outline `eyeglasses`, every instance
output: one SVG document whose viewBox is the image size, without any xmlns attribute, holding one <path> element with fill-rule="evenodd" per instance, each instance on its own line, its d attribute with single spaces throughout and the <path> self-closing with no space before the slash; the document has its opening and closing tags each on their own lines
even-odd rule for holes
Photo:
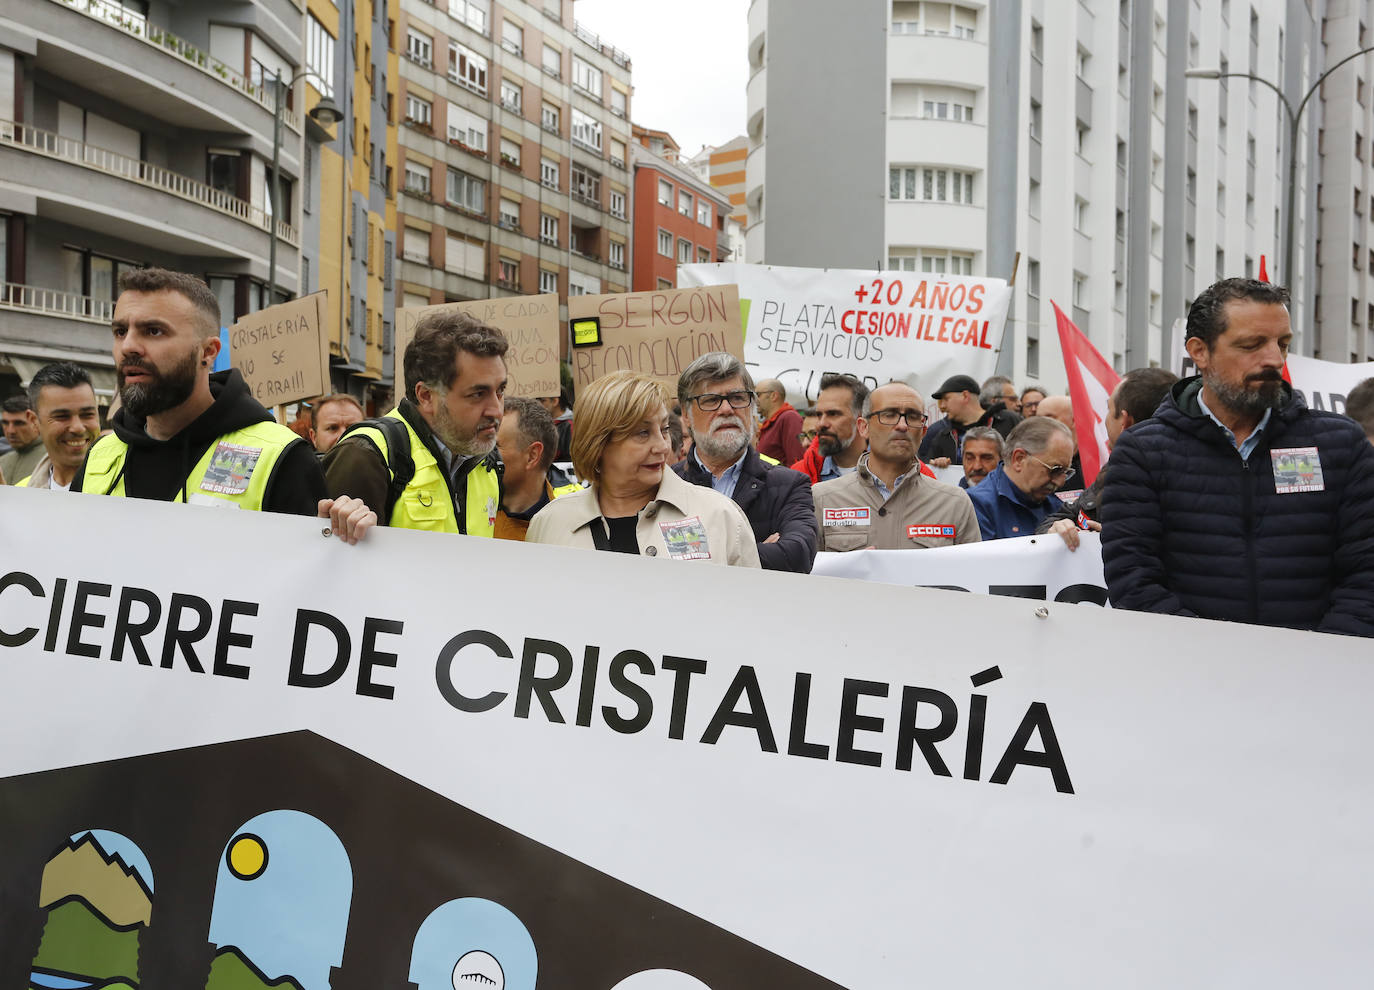
<svg viewBox="0 0 1374 990">
<path fill-rule="evenodd" d="M 732 409 L 743 409 L 749 407 L 756 397 L 756 393 L 748 390 L 732 391 L 727 394 L 706 393 L 689 397 L 689 401 L 695 402 L 702 411 L 714 411 L 720 408 L 723 401 L 727 402 Z"/>
<path fill-rule="evenodd" d="M 869 418 L 875 420 L 882 425 L 891 427 L 896 425 L 899 419 L 904 419 L 909 428 L 919 427 L 926 423 L 928 417 L 921 411 L 907 411 L 896 409 L 885 409 L 871 413 Z"/>
<path fill-rule="evenodd" d="M 1047 470 L 1052 481 L 1057 475 L 1062 481 L 1066 481 L 1073 477 L 1075 473 L 1075 469 L 1067 466 L 1052 466 L 1044 462 L 1035 456 L 1028 453 L 1028 457 L 1047 469 Z"/>
</svg>

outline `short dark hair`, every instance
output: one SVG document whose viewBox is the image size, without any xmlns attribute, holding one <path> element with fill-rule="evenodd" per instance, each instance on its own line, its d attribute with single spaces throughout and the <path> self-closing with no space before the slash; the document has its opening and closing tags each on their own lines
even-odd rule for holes
<svg viewBox="0 0 1374 990">
<path fill-rule="evenodd" d="M 436 312 L 423 317 L 416 325 L 414 336 L 404 354 L 405 395 L 413 402 L 417 401 L 416 388 L 421 381 L 431 388 L 437 387 L 450 388 L 456 376 L 457 355 L 461 351 L 480 357 L 505 357 L 509 344 L 501 332 L 464 312 Z"/>
<path fill-rule="evenodd" d="M 1349 391 L 1346 401 L 1346 415 L 1360 424 L 1368 437 L 1374 438 L 1374 378 L 1369 378 L 1362 381 Z"/>
<path fill-rule="evenodd" d="M 128 291 L 148 293 L 168 291 L 179 293 L 189 300 L 205 319 L 205 325 L 201 327 L 203 337 L 217 334 L 221 326 L 221 311 L 218 300 L 205 281 L 193 275 L 155 267 L 123 270 L 118 279 L 118 288 L 121 293 Z"/>
<path fill-rule="evenodd" d="M 505 415 L 515 414 L 517 430 L 526 448 L 538 440 L 542 445 L 542 453 L 539 464 L 540 470 L 547 471 L 557 455 L 558 443 L 557 431 L 550 413 L 538 401 L 529 398 L 506 396 L 504 410 Z"/>
<path fill-rule="evenodd" d="M 39 396 L 42 388 L 48 386 L 63 388 L 75 388 L 83 385 L 92 386 L 92 381 L 87 371 L 73 362 L 63 361 L 45 365 L 33 375 L 27 388 L 27 396 L 31 409 L 37 410 Z"/>
<path fill-rule="evenodd" d="M 1151 418 L 1174 383 L 1178 382 L 1178 376 L 1164 368 L 1142 368 L 1129 371 L 1123 376 L 1115 393 L 1115 407 L 1117 411 L 1128 413 L 1134 422 L 1141 422 Z"/>
<path fill-rule="evenodd" d="M 314 401 L 309 404 L 310 422 L 311 429 L 318 429 L 318 412 L 327 405 L 338 402 L 344 402 L 352 404 L 364 415 L 366 414 L 361 402 L 352 394 L 336 392 Z"/>
<path fill-rule="evenodd" d="M 1193 303 L 1187 317 L 1185 339 L 1200 338 L 1210 351 L 1214 348 L 1216 341 L 1227 329 L 1225 307 L 1230 301 L 1244 300 L 1288 306 L 1290 293 L 1284 286 L 1247 278 L 1228 278 L 1214 283 L 1201 293 Z"/>
<path fill-rule="evenodd" d="M 843 373 L 824 373 L 820 381 L 818 393 L 834 387 L 843 387 L 850 390 L 852 411 L 855 416 L 862 415 L 864 403 L 868 397 L 869 389 L 862 381 L 852 374 Z"/>
<path fill-rule="evenodd" d="M 670 441 L 674 456 L 681 457 L 683 453 L 685 434 L 681 415 L 676 412 L 669 412 L 668 426 Z"/>
<path fill-rule="evenodd" d="M 12 414 L 23 413 L 31 410 L 31 404 L 29 396 L 22 392 L 9 396 L 0 403 L 0 411 Z"/>
</svg>

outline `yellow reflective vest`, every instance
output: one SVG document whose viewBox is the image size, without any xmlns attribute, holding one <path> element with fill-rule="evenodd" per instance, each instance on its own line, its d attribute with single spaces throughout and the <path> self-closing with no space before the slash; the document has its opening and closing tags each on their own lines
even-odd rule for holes
<svg viewBox="0 0 1374 990">
<path fill-rule="evenodd" d="M 276 463 L 287 448 L 300 439 L 292 430 L 275 422 L 263 421 L 221 435 L 207 450 L 190 473 L 173 501 L 209 504 L 223 501 L 242 509 L 260 510 Z M 113 433 L 101 438 L 88 452 L 82 479 L 81 492 L 117 496 L 125 496 L 124 469 L 129 447 Z"/>
<path fill-rule="evenodd" d="M 398 409 L 393 408 L 385 417 L 398 420 L 405 425 L 410 441 L 410 452 L 414 465 L 414 475 L 394 505 L 387 524 L 393 527 L 489 537 L 494 537 L 496 512 L 501 500 L 500 476 L 494 454 L 467 462 L 460 482 L 461 488 L 452 488 L 440 463 Z M 350 429 L 348 436 L 363 435 L 377 447 L 390 468 L 387 440 L 383 430 L 360 424 Z"/>
</svg>

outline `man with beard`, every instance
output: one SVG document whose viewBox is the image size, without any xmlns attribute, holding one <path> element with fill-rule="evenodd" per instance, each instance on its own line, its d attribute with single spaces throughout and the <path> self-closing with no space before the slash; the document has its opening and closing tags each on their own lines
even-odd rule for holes
<svg viewBox="0 0 1374 990">
<path fill-rule="evenodd" d="M 922 475 L 916 453 L 927 422 L 922 398 L 905 383 L 891 382 L 872 391 L 866 398 L 856 427 L 869 446 L 850 475 L 816 485 L 812 490 L 815 518 L 821 529 L 823 551 L 848 551 L 867 548 L 888 549 L 932 548 L 980 541 L 978 526 L 969 496 L 963 490 Z"/>
<path fill-rule="evenodd" d="M 184 273 L 152 268 L 123 272 L 112 321 L 113 348 L 121 405 L 112 420 L 113 433 L 95 442 L 72 483 L 73 491 L 314 516 L 325 493 L 322 474 L 311 446 L 279 423 L 254 399 L 238 370 L 210 373 L 219 348 L 220 309 L 216 297 L 202 280 Z M 340 505 L 333 521 L 340 523 L 354 507 Z"/>
<path fill-rule="evenodd" d="M 808 479 L 800 473 L 762 458 L 750 443 L 757 399 L 753 379 L 741 361 L 726 352 L 711 352 L 698 357 L 681 373 L 677 389 L 685 426 L 693 441 L 691 452 L 671 469 L 685 480 L 731 497 L 747 516 L 756 540 L 761 567 L 809 574 L 818 548 Z"/>
<path fill-rule="evenodd" d="M 435 313 L 421 319 L 404 356 L 405 395 L 396 407 L 382 417 L 364 421 L 352 427 L 323 459 L 329 493 L 362 499 L 387 526 L 492 537 L 498 508 L 501 503 L 501 462 L 495 448 L 504 408 L 507 340 L 500 332 L 464 313 Z"/>
<path fill-rule="evenodd" d="M 1201 375 L 1175 384 L 1153 418 L 1120 435 L 1114 447 L 1102 500 L 1103 556 L 1109 595 L 1114 607 L 1374 637 L 1374 451 L 1358 425 L 1338 414 L 1311 410 L 1281 377 L 1291 339 L 1287 289 L 1246 278 L 1216 282 L 1195 300 L 1188 315 L 1186 348 Z"/>
<path fill-rule="evenodd" d="M 856 424 L 868 392 L 867 386 L 853 375 L 828 373 L 822 376 L 815 410 L 818 421 L 816 436 L 799 461 L 792 464 L 792 468 L 807 475 L 813 484 L 837 478 L 854 470 L 860 456 L 866 448 L 864 440 L 858 433 Z"/>
<path fill-rule="evenodd" d="M 70 362 L 57 362 L 43 367 L 34 374 L 28 385 L 29 396 L 46 452 L 30 476 L 19 480 L 18 486 L 67 492 L 89 449 L 100 437 L 99 416 L 96 399 L 89 374 L 79 366 Z"/>
</svg>

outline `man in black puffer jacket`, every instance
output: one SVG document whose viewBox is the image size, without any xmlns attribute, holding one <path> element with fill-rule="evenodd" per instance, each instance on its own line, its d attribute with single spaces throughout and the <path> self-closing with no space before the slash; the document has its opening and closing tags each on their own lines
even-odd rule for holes
<svg viewBox="0 0 1374 990">
<path fill-rule="evenodd" d="M 1280 377 L 1291 336 L 1285 288 L 1247 279 L 1229 279 L 1214 284 L 1195 301 L 1188 316 L 1186 348 L 1201 374 L 1175 385 L 1152 419 L 1123 434 L 1112 451 L 1110 474 L 1102 497 L 1103 557 L 1109 595 L 1114 607 L 1374 637 L 1374 450 L 1351 420 L 1335 414 L 1311 411 Z"/>
</svg>

